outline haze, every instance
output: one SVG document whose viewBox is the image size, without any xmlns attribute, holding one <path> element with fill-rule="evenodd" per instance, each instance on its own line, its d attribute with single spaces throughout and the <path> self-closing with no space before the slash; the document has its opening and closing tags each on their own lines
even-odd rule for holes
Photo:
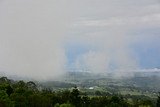
<svg viewBox="0 0 160 107">
<path fill-rule="evenodd" d="M 0 0 L 0 73 L 7 75 L 14 75 L 27 78 L 33 78 L 39 80 L 58 79 L 67 72 L 71 70 L 80 70 L 98 74 L 109 72 L 114 72 L 116 76 L 132 76 L 133 70 L 159 67 L 160 63 L 160 46 L 159 42 L 160 38 L 160 4 L 158 0 L 136 0 L 132 1 L 128 0 L 81 0 L 79 1 L 71 0 L 9 0 Z"/>
</svg>

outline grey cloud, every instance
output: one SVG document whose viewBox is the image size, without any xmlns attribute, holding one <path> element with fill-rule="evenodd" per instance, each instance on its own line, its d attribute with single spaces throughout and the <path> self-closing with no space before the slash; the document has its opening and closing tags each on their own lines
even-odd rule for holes
<svg viewBox="0 0 160 107">
<path fill-rule="evenodd" d="M 51 79 L 58 78 L 57 76 L 65 73 L 66 56 L 64 51 L 62 42 L 65 37 L 65 33 L 67 29 L 67 27 L 70 22 L 71 14 L 70 5 L 64 1 L 48 0 L 45 1 L 41 0 L 34 1 L 30 0 L 24 1 L 26 0 L 19 0 L 11 1 L 7 0 L 1 2 L 0 21 L 1 25 L 0 26 L 0 51 L 1 49 L 0 56 L 0 65 L 1 71 L 6 73 L 8 75 L 18 75 L 18 76 L 34 78 L 40 80 L 47 79 Z"/>
<path fill-rule="evenodd" d="M 130 1 L 124 0 L 120 2 L 118 0 L 114 0 L 112 1 L 99 1 L 95 1 L 91 5 L 88 0 L 85 3 L 85 7 L 81 10 L 87 10 L 83 12 L 85 13 L 81 13 L 81 17 L 74 22 L 73 28 L 76 33 L 70 38 L 74 38 L 75 41 L 80 41 L 84 44 L 88 45 L 92 47 L 96 47 L 96 52 L 94 51 L 87 51 L 89 52 L 79 56 L 78 56 L 76 60 L 75 61 L 75 66 L 79 65 L 78 66 L 78 69 L 80 69 L 79 66 L 83 69 L 84 68 L 89 69 L 92 71 L 90 72 L 99 73 L 104 71 L 106 72 L 110 72 L 111 65 L 114 64 L 116 69 L 117 69 L 115 75 L 124 76 L 133 76 L 134 70 L 131 69 L 138 69 L 138 62 L 132 53 L 130 47 L 135 40 L 136 42 L 139 37 L 135 37 L 135 39 L 131 33 L 132 32 L 148 27 L 158 27 L 160 22 L 159 14 L 159 2 L 157 1 L 151 1 L 147 0 L 147 1 L 142 0 L 138 1 Z M 78 31 L 82 31 L 84 32 L 79 35 Z M 145 39 L 146 37 L 144 35 L 141 38 Z M 155 37 L 150 37 L 153 38 Z"/>
<path fill-rule="evenodd" d="M 74 43 L 79 42 L 90 46 L 96 48 L 96 50 L 90 51 L 77 57 L 75 60 L 75 66 L 79 67 L 83 62 L 84 66 L 90 68 L 94 72 L 98 73 L 102 71 L 107 71 L 111 62 L 115 62 L 119 69 L 133 69 L 138 67 L 137 63 L 131 53 L 129 47 L 132 42 L 133 37 L 128 34 L 136 29 L 140 29 L 144 27 L 151 26 L 159 26 L 160 21 L 159 17 L 159 1 L 155 0 L 138 0 L 134 1 L 126 0 L 82 0 L 78 1 L 72 0 L 60 0 L 62 1 L 54 0 L 34 0 L 36 1 L 28 0 L 1 0 L 0 5 L 0 70 L 5 73 L 11 75 L 18 75 L 24 77 L 29 77 L 39 79 L 53 79 L 65 73 L 67 62 L 67 58 L 65 54 L 65 50 L 64 45 L 74 42 Z"/>
</svg>

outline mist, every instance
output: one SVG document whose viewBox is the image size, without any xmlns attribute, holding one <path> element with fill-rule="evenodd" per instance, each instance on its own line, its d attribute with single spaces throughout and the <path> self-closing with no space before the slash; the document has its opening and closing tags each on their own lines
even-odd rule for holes
<svg viewBox="0 0 160 107">
<path fill-rule="evenodd" d="M 89 72 L 99 74 L 109 72 L 113 72 L 116 77 L 120 76 L 133 76 L 133 69 L 139 69 L 139 60 L 135 56 L 131 46 L 141 40 L 143 40 L 147 37 L 143 34 L 140 38 L 133 34 L 138 30 L 150 27 L 159 27 L 160 23 L 159 2 L 155 0 L 152 1 L 148 0 L 144 0 L 128 2 L 127 0 L 122 0 L 122 2 L 105 0 L 99 0 L 90 1 L 92 0 L 84 1 L 86 0 L 77 1 L 69 0 L 71 1 L 60 0 L 62 1 L 54 0 L 34 0 L 36 1 L 28 0 L 17 0 L 13 1 L 7 0 L 1 0 L 0 3 L 0 73 L 7 75 L 14 75 L 27 78 L 33 78 L 36 80 L 47 80 L 58 79 L 67 73 L 71 67 L 78 69 L 89 70 Z M 68 57 L 65 51 L 70 48 L 69 44 L 75 45 L 79 44 L 83 46 L 79 48 L 88 47 L 86 51 L 79 54 L 75 57 L 71 63 L 68 62 Z M 154 38 L 154 36 L 150 38 Z"/>
<path fill-rule="evenodd" d="M 23 0 L 23 1 L 18 0 L 14 1 L 4 1 L 2 0 L 0 6 L 1 4 L 0 19 L 1 23 L 0 28 L 1 32 L 0 41 L 0 47 L 1 51 L 0 56 L 0 64 L 1 72 L 3 72 L 7 75 L 14 75 L 31 78 L 40 79 L 53 79 L 60 75 L 64 74 L 65 68 L 64 68 L 66 61 L 65 53 L 63 47 L 63 39 L 65 39 L 65 33 L 67 29 L 70 18 L 70 12 L 69 5 L 65 2 L 57 1 L 53 0 L 53 1 L 49 0 L 45 1 L 45 2 L 41 0 L 35 1 L 30 0 L 28 1 Z"/>
</svg>

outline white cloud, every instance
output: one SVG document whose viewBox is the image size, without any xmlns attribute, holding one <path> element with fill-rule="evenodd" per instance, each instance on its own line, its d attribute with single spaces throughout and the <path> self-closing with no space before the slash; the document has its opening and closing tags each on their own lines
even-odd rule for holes
<svg viewBox="0 0 160 107">
<path fill-rule="evenodd" d="M 115 16 L 117 17 L 111 17 L 107 19 L 101 19 L 103 20 L 97 19 L 94 20 L 90 19 L 86 19 L 88 20 L 84 19 L 79 21 L 74 24 L 74 26 L 92 27 L 111 27 L 118 26 L 122 26 L 126 27 L 124 26 L 130 27 L 137 26 L 141 25 L 139 26 L 143 26 L 147 25 L 150 26 L 152 25 L 159 26 L 160 22 L 160 13 L 156 13 L 154 14 L 147 15 L 141 16 L 134 16 L 126 17 L 120 16 L 122 17 Z"/>
</svg>

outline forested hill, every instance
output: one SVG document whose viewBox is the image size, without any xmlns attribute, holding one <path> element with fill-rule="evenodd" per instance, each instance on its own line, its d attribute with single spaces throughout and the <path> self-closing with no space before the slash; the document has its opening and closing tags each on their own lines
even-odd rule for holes
<svg viewBox="0 0 160 107">
<path fill-rule="evenodd" d="M 98 91 L 96 95 L 88 96 L 83 90 L 83 92 L 79 89 L 76 86 L 71 89 L 67 89 L 59 91 L 54 91 L 50 89 L 46 88 L 43 87 L 36 83 L 32 81 L 24 82 L 23 80 L 19 81 L 17 81 L 11 80 L 6 77 L 1 77 L 0 80 L 0 107 L 160 107 L 160 95 L 155 99 L 154 99 L 140 95 L 138 96 L 127 95 L 113 94 L 114 93 L 108 94 L 98 94 Z"/>
</svg>

